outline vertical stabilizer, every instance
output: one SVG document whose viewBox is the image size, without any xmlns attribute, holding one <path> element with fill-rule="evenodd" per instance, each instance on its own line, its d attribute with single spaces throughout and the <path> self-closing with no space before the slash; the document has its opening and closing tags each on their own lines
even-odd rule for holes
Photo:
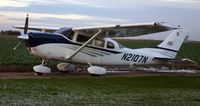
<svg viewBox="0 0 200 106">
<path fill-rule="evenodd" d="M 168 48 L 168 50 L 177 51 L 178 52 L 181 46 L 185 39 L 187 39 L 189 37 L 187 32 L 182 29 L 178 29 L 176 30 L 175 30 L 172 32 L 171 33 L 162 43 L 157 46 L 158 47 L 163 48 L 167 50 Z"/>
<path fill-rule="evenodd" d="M 183 42 L 189 37 L 187 32 L 182 29 L 177 29 L 172 32 L 171 33 L 162 43 L 157 46 L 157 49 L 159 49 L 159 53 L 164 54 L 170 58 L 175 58 L 177 54 L 177 53 L 179 50 Z"/>
</svg>

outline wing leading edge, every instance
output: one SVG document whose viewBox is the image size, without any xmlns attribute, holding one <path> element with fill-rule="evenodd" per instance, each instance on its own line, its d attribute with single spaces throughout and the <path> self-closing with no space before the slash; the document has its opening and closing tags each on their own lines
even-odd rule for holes
<svg viewBox="0 0 200 106">
<path fill-rule="evenodd" d="M 172 26 L 166 23 L 161 22 L 161 23 L 156 22 L 154 23 L 143 23 L 131 24 L 113 25 L 102 26 L 84 27 L 78 27 L 72 28 L 73 31 L 77 33 L 82 34 L 89 36 L 93 36 L 99 29 L 103 29 L 103 31 L 100 36 L 103 37 L 113 37 L 111 38 L 118 37 L 132 37 L 149 34 L 155 33 L 172 30 L 180 28 L 181 27 L 178 27 Z M 40 31 L 47 32 L 53 32 L 63 27 L 53 27 L 35 26 L 29 26 L 29 28 L 27 29 Z M 24 26 L 16 25 L 15 24 L 14 28 L 20 29 L 24 29 Z"/>
<path fill-rule="evenodd" d="M 98 30 L 99 29 L 103 29 L 104 31 L 104 33 L 102 33 L 101 37 L 133 37 L 143 35 L 154 33 L 156 33 L 166 31 L 172 30 L 180 28 L 181 27 L 176 27 L 169 25 L 165 23 L 161 23 L 155 22 L 157 23 L 146 23 L 132 24 L 116 25 L 105 26 L 89 27 L 83 27 L 73 28 L 73 32 L 74 31 L 78 33 L 89 35 L 91 36 L 95 34 Z"/>
<path fill-rule="evenodd" d="M 33 30 L 45 32 L 53 32 L 61 28 L 62 27 L 51 27 L 47 26 L 49 27 L 45 26 L 29 26 L 28 28 L 29 30 Z M 20 25 L 15 25 L 12 27 L 19 29 L 25 29 L 24 26 Z"/>
</svg>

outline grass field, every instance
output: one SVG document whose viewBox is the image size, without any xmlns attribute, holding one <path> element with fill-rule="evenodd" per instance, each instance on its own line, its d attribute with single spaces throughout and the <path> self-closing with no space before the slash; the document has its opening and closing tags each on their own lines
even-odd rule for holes
<svg viewBox="0 0 200 106">
<path fill-rule="evenodd" d="M 81 106 L 85 105 L 110 106 L 115 105 L 119 106 L 130 105 L 166 106 L 172 105 L 181 106 L 200 106 L 200 77 L 196 76 L 144 76 L 142 77 L 115 77 L 111 78 L 105 77 L 91 78 L 93 77 L 85 78 L 46 78 L 24 79 L 8 79 L 0 80 L 0 106 L 14 106 L 12 105 L 21 106 L 68 106 L 77 105 Z M 28 51 L 21 45 L 15 52 L 11 49 L 19 42 L 15 39 L 0 39 L 0 65 L 9 67 L 12 65 L 16 65 L 21 67 L 28 66 L 32 66 L 35 64 L 40 64 L 40 59 L 39 59 L 28 54 Z M 200 43 L 185 43 L 178 56 L 180 59 L 185 57 L 190 58 L 200 63 Z M 121 41 L 123 45 L 133 48 L 154 46 L 160 42 L 152 41 Z"/>
<path fill-rule="evenodd" d="M 10 80 L 0 80 L 0 106 L 8 105 L 27 106 L 31 105 L 44 106 L 56 106 L 87 105 L 95 105 L 100 106 L 104 105 L 108 106 L 113 105 L 121 106 L 128 105 L 136 105 L 165 106 L 173 105 L 180 106 L 200 106 L 200 77 L 194 77 L 178 76 L 174 77 L 166 76 L 158 76 L 150 77 L 134 77 L 102 78 L 77 78 L 45 79 L 32 79 Z"/>
<path fill-rule="evenodd" d="M 40 64 L 40 59 L 33 56 L 29 54 L 24 45 L 25 44 L 20 45 L 18 49 L 15 51 L 13 51 L 13 47 L 18 43 L 18 40 L 14 39 L 0 39 L 0 65 L 10 65 L 27 66 L 31 66 L 35 64 Z M 188 58 L 198 62 L 199 64 L 200 62 L 200 42 L 191 42 L 187 43 L 184 43 L 183 46 L 177 56 L 179 58 Z M 154 46 L 160 43 L 159 41 L 121 41 L 121 42 L 124 46 L 132 48 L 149 47 Z M 53 65 L 53 62 L 50 62 L 50 64 L 52 63 Z"/>
<path fill-rule="evenodd" d="M 0 39 L 0 51 L 1 49 L 0 56 L 0 65 L 11 65 L 28 66 L 32 66 L 34 64 L 41 64 L 41 60 L 38 58 L 29 54 L 27 48 L 26 50 L 25 44 L 21 44 L 17 49 L 18 50 L 13 51 L 13 49 L 17 44 L 19 41 L 15 39 Z"/>
</svg>

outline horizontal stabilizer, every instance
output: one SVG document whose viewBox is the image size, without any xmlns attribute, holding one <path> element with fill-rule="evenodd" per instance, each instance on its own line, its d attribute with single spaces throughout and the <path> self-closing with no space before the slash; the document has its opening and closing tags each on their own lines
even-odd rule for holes
<svg viewBox="0 0 200 106">
<path fill-rule="evenodd" d="M 166 58 L 158 57 L 154 57 L 153 60 L 164 61 L 168 62 L 169 61 L 174 61 L 179 59 Z"/>
<path fill-rule="evenodd" d="M 166 58 L 158 57 L 154 57 L 153 61 L 154 60 L 156 60 L 162 62 L 169 62 L 176 63 L 187 64 L 187 63 L 192 64 L 196 64 L 198 63 L 190 59 L 184 59 L 186 58 L 182 59 L 177 59 L 173 58 L 175 59 L 171 58 Z"/>
</svg>

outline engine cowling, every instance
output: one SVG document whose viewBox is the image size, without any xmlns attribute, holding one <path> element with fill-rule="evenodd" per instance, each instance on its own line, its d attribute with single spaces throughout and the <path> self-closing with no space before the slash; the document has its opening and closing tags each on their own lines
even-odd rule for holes
<svg viewBox="0 0 200 106">
<path fill-rule="evenodd" d="M 106 69 L 102 67 L 96 66 L 92 66 L 87 69 L 90 74 L 93 75 L 98 75 L 96 76 L 101 75 L 107 74 L 106 73 Z"/>
</svg>

